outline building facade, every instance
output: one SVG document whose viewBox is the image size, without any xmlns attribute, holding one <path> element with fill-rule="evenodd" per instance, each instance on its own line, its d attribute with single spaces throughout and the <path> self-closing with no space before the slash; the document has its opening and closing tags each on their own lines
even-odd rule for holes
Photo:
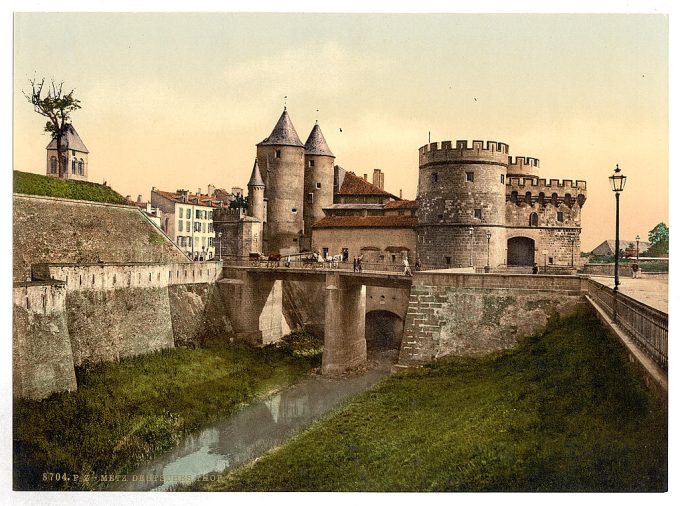
<svg viewBox="0 0 680 506">
<path fill-rule="evenodd" d="M 159 208 L 163 214 L 161 228 L 170 239 L 193 260 L 209 260 L 215 258 L 215 242 L 216 238 L 213 221 L 214 211 L 229 208 L 229 204 L 212 196 L 200 193 L 192 194 L 186 190 L 178 190 L 174 192 L 166 192 L 153 188 L 151 194 L 151 206 Z"/>
<path fill-rule="evenodd" d="M 88 159 L 89 151 L 73 126 L 69 123 L 66 128 L 66 134 L 62 137 L 61 156 L 62 162 L 64 165 L 64 171 L 61 177 L 63 179 L 71 179 L 83 181 L 88 181 Z M 56 139 L 52 139 L 46 148 L 47 153 L 46 162 L 46 176 L 59 178 L 59 171 Z"/>
<path fill-rule="evenodd" d="M 471 143 L 459 140 L 454 144 L 450 141 L 425 145 L 419 149 L 418 216 L 418 255 L 424 265 L 459 267 L 468 266 L 496 268 L 500 266 L 517 267 L 531 266 L 535 263 L 545 268 L 578 266 L 580 247 L 581 211 L 586 199 L 586 181 L 543 179 L 538 177 L 539 160 L 534 158 L 510 156 L 507 143 L 475 141 Z"/>
</svg>

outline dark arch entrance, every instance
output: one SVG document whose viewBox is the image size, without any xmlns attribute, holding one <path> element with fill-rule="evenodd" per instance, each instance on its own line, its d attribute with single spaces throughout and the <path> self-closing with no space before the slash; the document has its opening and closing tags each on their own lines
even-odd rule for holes
<svg viewBox="0 0 680 506">
<path fill-rule="evenodd" d="M 513 237 L 508 240 L 507 247 L 507 264 L 510 266 L 530 266 L 534 264 L 535 246 L 534 240 L 527 237 Z"/>
<path fill-rule="evenodd" d="M 376 310 L 366 313 L 365 320 L 365 330 L 367 349 L 368 351 L 391 350 L 398 350 L 401 344 L 404 322 L 399 316 L 391 312 L 382 310 Z"/>
</svg>

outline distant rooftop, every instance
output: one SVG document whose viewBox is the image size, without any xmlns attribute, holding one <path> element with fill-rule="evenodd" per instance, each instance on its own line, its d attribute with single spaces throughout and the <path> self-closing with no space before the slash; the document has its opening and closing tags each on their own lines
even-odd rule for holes
<svg viewBox="0 0 680 506">
<path fill-rule="evenodd" d="M 89 152 L 74 127 L 69 123 L 66 128 L 66 132 L 62 139 L 62 150 L 75 150 L 80 152 L 89 153 Z M 57 143 L 56 139 L 52 139 L 50 143 L 48 144 L 46 149 L 57 149 Z"/>
</svg>

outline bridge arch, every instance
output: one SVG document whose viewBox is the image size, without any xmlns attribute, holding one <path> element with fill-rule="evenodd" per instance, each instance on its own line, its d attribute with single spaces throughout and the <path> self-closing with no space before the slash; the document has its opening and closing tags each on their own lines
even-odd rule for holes
<svg viewBox="0 0 680 506">
<path fill-rule="evenodd" d="M 379 309 L 379 310 L 368 311 L 365 316 L 365 333 L 366 337 L 367 351 L 390 350 L 400 350 L 404 326 L 404 320 L 397 314 L 391 311 Z"/>
</svg>

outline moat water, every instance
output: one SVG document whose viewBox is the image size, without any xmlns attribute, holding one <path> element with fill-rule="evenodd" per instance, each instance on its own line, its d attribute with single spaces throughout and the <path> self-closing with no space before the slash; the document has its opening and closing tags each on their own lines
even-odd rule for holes
<svg viewBox="0 0 680 506">
<path fill-rule="evenodd" d="M 112 489 L 130 491 L 166 491 L 175 486 L 188 484 L 198 479 L 217 479 L 217 474 L 244 465 L 271 449 L 280 445 L 346 400 L 370 388 L 389 373 L 395 357 L 389 353 L 382 353 L 370 359 L 370 367 L 364 372 L 337 379 L 314 376 L 281 391 L 265 400 L 251 404 L 224 420 L 198 433 L 188 436 L 179 446 L 129 474 L 126 482 L 120 482 Z"/>
</svg>

